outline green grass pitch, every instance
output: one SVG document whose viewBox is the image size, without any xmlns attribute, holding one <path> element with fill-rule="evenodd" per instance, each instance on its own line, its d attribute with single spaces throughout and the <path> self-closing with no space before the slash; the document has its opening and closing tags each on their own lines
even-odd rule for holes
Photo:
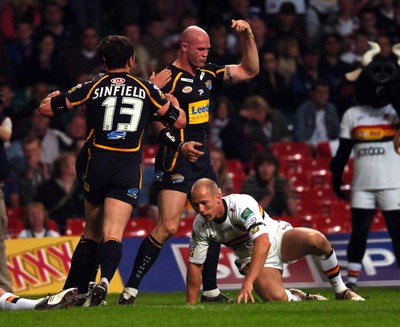
<svg viewBox="0 0 400 327">
<path fill-rule="evenodd" d="M 359 289 L 359 293 L 366 298 L 366 302 L 336 301 L 332 289 L 308 289 L 303 291 L 319 293 L 329 298 L 329 301 L 317 302 L 264 303 L 256 298 L 256 303 L 244 304 L 200 304 L 193 306 L 185 305 L 185 292 L 163 293 L 139 293 L 134 306 L 122 307 L 115 305 L 119 295 L 111 294 L 107 297 L 108 305 L 103 307 L 77 308 L 70 308 L 63 310 L 41 311 L 0 311 L 0 326 L 20 327 L 42 327 L 46 326 L 75 327 L 121 326 L 184 327 L 198 326 L 207 327 L 231 327 L 235 326 L 246 327 L 305 326 L 309 327 L 318 326 L 349 326 L 353 327 L 360 326 L 382 327 L 400 326 L 400 287 L 389 287 L 383 288 L 367 287 Z M 226 291 L 232 299 L 236 296 L 237 291 Z"/>
</svg>

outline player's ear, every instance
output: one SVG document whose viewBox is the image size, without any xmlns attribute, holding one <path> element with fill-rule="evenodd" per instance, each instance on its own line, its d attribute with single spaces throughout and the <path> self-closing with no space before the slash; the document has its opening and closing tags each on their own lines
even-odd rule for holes
<svg viewBox="0 0 400 327">
<path fill-rule="evenodd" d="M 188 43 L 182 42 L 181 44 L 181 48 L 183 52 L 187 52 L 188 50 Z"/>
</svg>

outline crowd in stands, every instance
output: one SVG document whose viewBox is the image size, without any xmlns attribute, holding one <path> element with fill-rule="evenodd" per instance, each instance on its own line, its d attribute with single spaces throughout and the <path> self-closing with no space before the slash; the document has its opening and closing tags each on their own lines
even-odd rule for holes
<svg viewBox="0 0 400 327">
<path fill-rule="evenodd" d="M 232 32 L 230 26 L 230 19 L 245 19 L 250 23 L 259 52 L 260 72 L 256 78 L 245 84 L 213 89 L 214 94 L 210 109 L 210 145 L 215 151 L 215 160 L 222 162 L 233 160 L 240 162 L 245 176 L 254 175 L 263 162 L 272 163 L 276 171 L 280 166 L 274 157 L 255 157 L 261 153 L 271 152 L 275 142 L 298 142 L 307 143 L 315 157 L 321 142 L 333 142 L 338 139 L 340 120 L 345 110 L 353 104 L 353 84 L 345 80 L 345 74 L 360 66 L 362 56 L 368 48 L 368 41 L 376 41 L 382 49 L 380 56 L 392 58 L 391 46 L 400 41 L 400 1 L 392 0 L 199 0 L 117 0 L 113 1 L 97 0 L 0 0 L 0 91 L 4 97 L 0 113 L 11 118 L 13 125 L 13 139 L 5 146 L 12 171 L 12 179 L 5 182 L 6 207 L 25 207 L 33 203 L 42 203 L 50 219 L 56 220 L 58 232 L 65 234 L 65 223 L 68 218 L 83 217 L 83 196 L 76 184 L 74 162 L 87 133 L 84 107 L 73 113 L 49 119 L 38 114 L 38 104 L 49 92 L 89 80 L 102 69 L 95 50 L 100 38 L 110 34 L 123 34 L 135 42 L 136 62 L 132 74 L 148 80 L 152 72 L 158 72 L 175 59 L 181 31 L 189 25 L 199 25 L 209 32 L 211 43 L 208 61 L 220 64 L 235 63 L 240 59 L 241 44 Z M 279 174 L 280 201 L 290 208 L 286 214 L 295 214 L 291 192 L 288 199 L 282 199 L 285 182 Z M 218 172 L 227 192 L 241 190 L 235 187 L 222 167 Z M 145 146 L 154 146 L 158 142 L 149 134 L 144 137 Z M 142 199 L 142 203 L 152 203 L 152 199 Z M 151 188 L 151 180 L 143 185 Z M 282 213 L 281 209 L 274 208 L 275 212 Z"/>
</svg>

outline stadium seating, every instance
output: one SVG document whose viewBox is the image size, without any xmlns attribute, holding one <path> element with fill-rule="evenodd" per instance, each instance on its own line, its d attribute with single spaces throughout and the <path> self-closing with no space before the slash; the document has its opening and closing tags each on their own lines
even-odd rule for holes
<svg viewBox="0 0 400 327">
<path fill-rule="evenodd" d="M 228 173 L 232 180 L 233 184 L 233 193 L 240 193 L 243 181 L 246 177 L 242 164 L 240 160 L 232 159 L 227 159 L 226 162 Z"/>
<path fill-rule="evenodd" d="M 147 165 L 154 166 L 155 162 L 155 157 L 158 149 L 158 145 L 154 145 L 146 144 L 148 145 L 143 145 L 142 151 L 142 161 L 143 165 Z"/>
<path fill-rule="evenodd" d="M 303 157 L 312 157 L 312 151 L 310 146 L 305 142 L 273 142 L 272 145 L 272 151 L 279 159 L 280 160 L 283 158 L 294 157 L 298 158 Z"/>
<path fill-rule="evenodd" d="M 337 214 L 327 215 L 324 214 L 320 215 L 312 215 L 311 227 L 316 229 L 325 234 L 344 233 L 348 233 L 351 229 L 350 221 L 349 217 L 343 215 Z"/>
<path fill-rule="evenodd" d="M 66 229 L 65 234 L 68 236 L 80 236 L 84 233 L 85 223 L 85 219 L 83 218 L 71 218 L 66 220 Z"/>
<path fill-rule="evenodd" d="M 23 208 L 21 207 L 6 207 L 6 213 L 8 220 L 8 224 L 7 229 L 8 235 L 12 238 L 16 237 L 17 232 L 23 229 L 20 228 L 23 224 Z"/>
<path fill-rule="evenodd" d="M 174 237 L 190 237 L 192 233 L 192 229 L 194 220 L 194 218 L 184 218 L 186 219 L 181 219 L 180 224 L 180 225 L 177 231 L 174 235 Z"/>
<path fill-rule="evenodd" d="M 383 216 L 381 211 L 379 210 L 378 210 L 374 217 L 373 221 L 372 221 L 370 230 L 373 231 L 383 231 L 387 230 L 387 227 Z"/>
<path fill-rule="evenodd" d="M 128 223 L 126 227 L 124 232 L 123 237 L 145 237 L 153 230 L 155 226 L 155 222 L 153 219 L 149 218 L 131 218 Z"/>
</svg>

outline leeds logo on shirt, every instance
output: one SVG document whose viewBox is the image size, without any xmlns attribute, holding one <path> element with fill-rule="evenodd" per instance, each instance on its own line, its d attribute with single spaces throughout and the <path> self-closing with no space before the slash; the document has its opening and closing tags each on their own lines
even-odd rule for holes
<svg viewBox="0 0 400 327">
<path fill-rule="evenodd" d="M 204 100 L 195 102 L 189 104 L 188 117 L 189 115 L 189 124 L 196 124 L 207 123 L 209 120 L 209 100 Z"/>
</svg>

